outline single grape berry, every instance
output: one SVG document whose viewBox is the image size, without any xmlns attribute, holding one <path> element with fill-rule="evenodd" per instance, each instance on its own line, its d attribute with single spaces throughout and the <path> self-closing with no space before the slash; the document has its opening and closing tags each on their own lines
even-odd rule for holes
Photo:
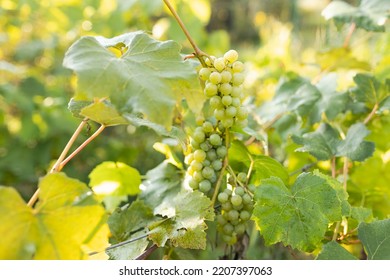
<svg viewBox="0 0 390 280">
<path fill-rule="evenodd" d="M 218 194 L 218 201 L 221 203 L 226 203 L 228 201 L 229 197 L 229 195 L 224 192 L 222 192 Z"/>
<path fill-rule="evenodd" d="M 206 193 L 210 191 L 211 187 L 211 182 L 208 180 L 204 180 L 200 182 L 199 185 L 199 190 L 203 192 L 204 193 Z"/>
<path fill-rule="evenodd" d="M 231 202 L 233 206 L 237 206 L 241 205 L 243 201 L 241 196 L 239 195 L 233 195 L 231 198 Z"/>
<path fill-rule="evenodd" d="M 209 138 L 210 144 L 214 146 L 220 146 L 222 144 L 222 140 L 220 136 L 219 135 L 214 133 L 215 134 L 211 134 Z"/>
<path fill-rule="evenodd" d="M 237 51 L 233 50 L 230 50 L 224 54 L 224 58 L 230 63 L 234 63 L 238 58 L 238 54 Z"/>
<path fill-rule="evenodd" d="M 209 81 L 213 84 L 217 85 L 218 84 L 221 82 L 222 78 L 221 74 L 218 72 L 212 72 L 209 77 Z"/>
<path fill-rule="evenodd" d="M 194 160 L 198 162 L 203 162 L 206 158 L 206 152 L 200 149 L 199 149 L 195 151 L 194 154 Z"/>
<path fill-rule="evenodd" d="M 203 80 L 206 81 L 209 77 L 211 73 L 211 72 L 210 68 L 206 67 L 201 69 L 200 69 L 199 73 L 199 77 Z"/>
</svg>

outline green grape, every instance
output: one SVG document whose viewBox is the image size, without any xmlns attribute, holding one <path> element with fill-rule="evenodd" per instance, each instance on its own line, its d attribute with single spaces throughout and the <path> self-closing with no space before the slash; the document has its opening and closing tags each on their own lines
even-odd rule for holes
<svg viewBox="0 0 390 280">
<path fill-rule="evenodd" d="M 194 160 L 198 162 L 203 162 L 206 158 L 206 152 L 202 150 L 199 149 L 195 151 L 194 154 Z"/>
<path fill-rule="evenodd" d="M 208 160 L 213 161 L 217 159 L 217 154 L 215 149 L 210 149 L 207 153 L 207 159 L 210 159 Z"/>
<path fill-rule="evenodd" d="M 213 176 L 209 179 L 211 181 L 209 182 L 215 183 L 216 182 L 218 177 L 217 176 L 215 172 L 214 172 Z"/>
<path fill-rule="evenodd" d="M 203 115 L 200 115 L 196 117 L 196 124 L 199 126 L 201 126 L 205 120 Z"/>
<path fill-rule="evenodd" d="M 199 72 L 199 76 L 202 80 L 206 81 L 209 77 L 211 73 L 211 72 L 210 68 L 206 67 L 202 68 L 201 68 Z"/>
<path fill-rule="evenodd" d="M 190 165 L 187 170 L 187 173 L 191 176 L 194 174 L 195 170 L 194 171 Z"/>
<path fill-rule="evenodd" d="M 256 187 L 254 184 L 250 184 L 249 183 L 248 188 L 253 194 L 255 192 L 256 188 Z"/>
<path fill-rule="evenodd" d="M 238 55 L 237 51 L 233 50 L 230 50 L 224 54 L 224 59 L 230 63 L 234 63 L 238 59 Z"/>
<path fill-rule="evenodd" d="M 215 109 L 214 112 L 214 117 L 218 120 L 220 120 L 224 118 L 225 116 L 225 110 L 223 109 Z"/>
<path fill-rule="evenodd" d="M 227 234 L 225 235 L 230 235 L 232 234 L 234 230 L 234 226 L 232 224 L 228 223 L 226 223 L 223 227 L 223 233 Z"/>
<path fill-rule="evenodd" d="M 212 165 L 213 169 L 216 171 L 218 171 L 222 169 L 223 164 L 221 160 L 214 160 L 211 165 Z"/>
<path fill-rule="evenodd" d="M 194 160 L 194 156 L 193 153 L 188 154 L 185 158 L 185 163 L 189 165 L 190 165 L 193 160 Z"/>
<path fill-rule="evenodd" d="M 209 56 L 211 57 L 207 57 L 205 60 L 206 65 L 210 67 L 212 67 L 215 59 L 215 56 Z"/>
<path fill-rule="evenodd" d="M 231 118 L 235 116 L 236 116 L 237 112 L 237 111 L 236 107 L 232 106 L 228 106 L 230 107 L 227 107 L 225 111 L 225 115 L 228 117 L 232 117 Z"/>
<path fill-rule="evenodd" d="M 237 110 L 237 114 L 236 115 L 239 120 L 243 120 L 247 119 L 248 115 L 248 111 L 246 107 L 241 106 L 241 108 L 240 106 Z"/>
<path fill-rule="evenodd" d="M 216 152 L 217 154 L 220 158 L 224 158 L 227 154 L 227 148 L 225 146 L 221 146 L 219 147 L 218 147 Z"/>
<path fill-rule="evenodd" d="M 221 203 L 226 203 L 228 200 L 229 199 L 229 195 L 223 192 L 222 192 L 218 194 L 218 201 Z"/>
<path fill-rule="evenodd" d="M 233 118 L 225 117 L 227 118 L 222 119 L 221 122 L 224 127 L 225 128 L 229 128 L 233 126 L 234 122 Z"/>
<path fill-rule="evenodd" d="M 229 221 L 235 221 L 239 219 L 239 212 L 237 210 L 233 209 L 229 211 L 228 214 Z"/>
<path fill-rule="evenodd" d="M 225 211 L 230 211 L 232 209 L 232 205 L 229 201 L 227 202 L 222 204 L 222 209 Z M 228 217 L 228 213 L 226 213 L 227 218 L 226 216 L 227 219 Z"/>
<path fill-rule="evenodd" d="M 240 221 L 238 218 L 237 220 L 233 220 L 229 222 L 233 225 L 234 225 L 234 226 L 239 224 L 240 222 Z"/>
<path fill-rule="evenodd" d="M 190 146 L 191 144 L 192 148 L 198 149 L 199 147 L 199 141 L 198 143 L 195 139 L 191 139 L 190 142 Z"/>
<path fill-rule="evenodd" d="M 211 146 L 209 142 L 207 141 L 204 142 L 199 145 L 202 150 L 206 152 L 210 150 Z"/>
<path fill-rule="evenodd" d="M 242 88 L 238 86 L 234 86 L 232 87 L 231 96 L 234 97 L 240 97 L 240 96 L 242 92 Z"/>
<path fill-rule="evenodd" d="M 236 195 L 243 196 L 245 193 L 245 189 L 241 187 L 236 187 L 234 191 Z"/>
<path fill-rule="evenodd" d="M 202 170 L 203 166 L 203 164 L 201 162 L 194 160 L 191 164 L 190 166 L 192 170 L 197 171 L 198 171 Z"/>
<path fill-rule="evenodd" d="M 231 196 L 233 192 L 231 191 L 233 190 L 227 188 L 224 190 L 224 194 L 225 193 L 229 196 Z"/>
<path fill-rule="evenodd" d="M 250 219 L 251 215 L 252 214 L 248 211 L 244 210 L 245 211 L 241 211 L 240 214 L 240 219 L 244 221 L 246 221 Z M 199 186 L 200 188 L 200 185 Z"/>
<path fill-rule="evenodd" d="M 241 196 L 239 195 L 233 195 L 230 200 L 233 206 L 237 206 L 241 205 L 243 201 Z"/>
<path fill-rule="evenodd" d="M 243 203 L 246 204 L 250 204 L 252 201 L 252 197 L 247 193 L 246 193 L 242 195 Z"/>
<path fill-rule="evenodd" d="M 232 68 L 233 72 L 238 73 L 243 71 L 244 69 L 244 65 L 241 61 L 237 61 L 233 63 Z"/>
<path fill-rule="evenodd" d="M 215 218 L 217 219 L 217 223 L 222 226 L 226 224 L 228 221 L 221 215 L 219 215 Z"/>
<path fill-rule="evenodd" d="M 193 180 L 194 178 L 197 182 L 201 182 L 204 178 L 201 171 L 195 171 L 193 175 Z"/>
<path fill-rule="evenodd" d="M 226 106 L 229 106 L 232 102 L 232 97 L 228 95 L 226 95 L 222 97 L 222 104 Z"/>
<path fill-rule="evenodd" d="M 245 224 L 241 223 L 240 223 L 235 226 L 234 227 L 234 231 L 237 235 L 241 235 L 245 233 L 246 228 Z"/>
<path fill-rule="evenodd" d="M 247 174 L 243 172 L 240 172 L 237 176 L 238 181 L 242 182 L 242 183 L 246 182 L 247 178 Z"/>
<path fill-rule="evenodd" d="M 232 97 L 232 103 L 231 105 L 237 108 L 239 108 L 241 106 L 241 102 L 239 98 L 238 97 L 234 97 L 233 99 Z"/>
<path fill-rule="evenodd" d="M 210 191 L 211 187 L 211 182 L 207 180 L 204 180 L 200 182 L 199 185 L 199 190 L 203 192 L 204 193 L 206 193 Z"/>
<path fill-rule="evenodd" d="M 218 89 L 217 85 L 216 85 L 212 83 L 207 83 L 204 89 L 204 92 L 207 97 L 211 97 L 216 95 L 218 93 Z"/>
<path fill-rule="evenodd" d="M 218 72 L 222 72 L 225 68 L 225 62 L 224 58 L 216 58 L 213 63 L 214 67 Z"/>
<path fill-rule="evenodd" d="M 196 180 L 192 178 L 192 179 L 189 180 L 189 185 L 192 189 L 196 190 L 197 188 L 198 190 L 199 184 Z"/>
<path fill-rule="evenodd" d="M 215 173 L 214 169 L 210 167 L 207 166 L 203 168 L 202 171 L 202 176 L 207 179 L 208 179 L 212 178 Z"/>
<path fill-rule="evenodd" d="M 232 91 L 232 86 L 228 83 L 224 83 L 222 84 L 221 84 L 219 88 L 219 92 L 223 95 L 229 95 Z"/>
<path fill-rule="evenodd" d="M 237 127 L 244 128 L 248 125 L 248 121 L 246 118 L 245 120 L 239 121 L 239 120 L 235 123 Z"/>
<path fill-rule="evenodd" d="M 211 108 L 216 109 L 216 108 L 220 108 L 222 105 L 221 97 L 217 96 L 213 96 L 212 98 L 211 96 L 209 103 L 210 101 L 210 104 Z"/>
<path fill-rule="evenodd" d="M 201 143 L 205 141 L 205 133 L 203 131 L 197 130 L 196 130 L 193 135 L 193 139 L 198 143 Z"/>
<path fill-rule="evenodd" d="M 240 205 L 233 205 L 233 209 L 240 211 L 241 210 L 245 207 L 244 206 L 243 204 L 238 204 Z"/>
<path fill-rule="evenodd" d="M 230 71 L 224 70 L 221 74 L 221 83 L 230 83 L 230 82 L 232 78 L 232 73 L 231 75 Z"/>
<path fill-rule="evenodd" d="M 232 83 L 234 86 L 238 86 L 242 84 L 244 82 L 245 76 L 241 73 L 234 73 L 232 79 Z"/>
<path fill-rule="evenodd" d="M 220 146 L 222 144 L 222 140 L 220 136 L 219 135 L 214 133 L 215 134 L 211 134 L 209 138 L 210 144 L 214 146 Z"/>
<path fill-rule="evenodd" d="M 221 74 L 217 72 L 212 72 L 209 77 L 209 81 L 213 84 L 217 85 L 218 84 L 221 82 L 222 78 Z"/>
<path fill-rule="evenodd" d="M 203 131 L 207 133 L 209 133 L 213 131 L 214 129 L 214 127 L 212 123 L 208 121 L 205 121 L 202 126 L 203 127 Z"/>
<path fill-rule="evenodd" d="M 205 160 L 202 162 L 203 166 L 210 166 L 211 164 L 211 162 L 210 161 L 206 159 L 207 160 Z"/>
<path fill-rule="evenodd" d="M 237 242 L 235 241 L 237 241 L 235 236 L 227 235 L 223 234 L 225 235 L 222 235 L 222 240 L 226 243 L 231 245 L 235 243 Z"/>
</svg>

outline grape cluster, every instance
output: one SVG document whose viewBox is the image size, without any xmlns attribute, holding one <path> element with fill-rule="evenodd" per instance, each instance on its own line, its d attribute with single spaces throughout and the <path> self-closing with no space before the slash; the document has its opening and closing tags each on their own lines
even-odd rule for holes
<svg viewBox="0 0 390 280">
<path fill-rule="evenodd" d="M 218 196 L 218 200 L 221 204 L 221 213 L 217 216 L 218 230 L 222 235 L 222 240 L 226 243 L 231 245 L 237 242 L 237 237 L 245 233 L 247 221 L 251 218 L 253 206 L 252 196 L 248 193 L 246 189 L 240 186 L 236 186 L 233 191 L 229 188 L 227 188 L 222 192 Z"/>
<path fill-rule="evenodd" d="M 209 99 L 210 106 L 213 111 L 213 115 L 218 122 L 221 130 L 232 127 L 234 125 L 241 127 L 245 127 L 247 124 L 247 120 L 248 112 L 246 107 L 242 106 L 243 94 L 242 84 L 244 80 L 244 73 L 243 75 L 244 66 L 242 62 L 238 61 L 238 53 L 234 50 L 230 50 L 223 55 L 223 57 L 217 58 L 211 57 L 206 59 L 205 63 L 208 66 L 200 69 L 199 74 L 200 78 L 205 81 L 204 93 Z"/>
</svg>

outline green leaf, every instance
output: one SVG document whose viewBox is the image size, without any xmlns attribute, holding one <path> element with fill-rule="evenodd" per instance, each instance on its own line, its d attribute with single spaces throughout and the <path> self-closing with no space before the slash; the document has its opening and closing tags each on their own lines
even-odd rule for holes
<svg viewBox="0 0 390 280">
<path fill-rule="evenodd" d="M 149 243 L 149 242 L 145 236 L 146 232 L 142 231 L 140 231 L 133 234 L 132 237 L 135 241 L 107 250 L 107 254 L 109 255 L 110 259 L 117 260 L 132 260 L 136 258 L 144 252 L 147 247 Z M 136 240 L 139 236 L 141 238 L 137 240 Z"/>
<path fill-rule="evenodd" d="M 0 259 L 86 259 L 90 251 L 103 251 L 107 246 L 108 228 L 105 222 L 106 217 L 104 208 L 92 197 L 85 203 L 80 203 L 89 195 L 90 191 L 86 185 L 61 173 L 47 175 L 41 179 L 39 185 L 40 192 L 39 201 L 34 209 L 27 206 L 13 188 L 0 188 L 0 221 L 2 225 L 0 232 L 4 236 L 0 241 L 1 248 Z"/>
<path fill-rule="evenodd" d="M 263 180 L 260 186 L 256 189 L 255 196 L 255 208 L 253 213 L 253 217 L 263 237 L 268 245 L 274 244 L 280 242 L 303 251 L 310 252 L 319 247 L 327 229 L 329 224 L 336 221 L 341 220 L 341 204 L 336 191 L 323 179 L 310 173 L 303 173 L 298 177 L 291 190 L 287 188 L 281 180 L 277 178 L 272 178 Z"/>
<path fill-rule="evenodd" d="M 358 228 L 358 236 L 361 241 L 368 256 L 368 260 L 390 260 L 390 218 L 385 220 L 381 220 L 375 221 L 371 223 L 361 223 Z"/>
<path fill-rule="evenodd" d="M 385 29 L 384 25 L 386 21 L 389 16 L 388 12 L 390 8 L 390 3 L 386 0 L 362 0 L 359 7 L 355 7 L 345 2 L 341 1 L 333 1 L 323 10 L 322 14 L 326 20 L 333 19 L 335 20 L 336 25 L 341 26 L 346 23 L 350 23 L 354 22 L 356 26 L 364 29 L 370 31 L 384 31 Z"/>
<path fill-rule="evenodd" d="M 252 172 L 250 182 L 256 185 L 260 184 L 261 180 L 274 176 L 280 178 L 284 183 L 288 182 L 289 175 L 285 167 L 280 163 L 276 160 L 268 156 L 258 155 L 253 155 L 249 152 L 244 144 L 240 141 L 235 140 L 231 144 L 228 155 L 229 155 L 229 163 L 233 168 L 234 170 L 247 172 L 252 164 Z"/>
<path fill-rule="evenodd" d="M 364 61 L 361 61 L 354 57 L 352 52 L 348 48 L 341 47 L 337 48 L 333 48 L 327 51 L 323 52 L 319 52 L 316 59 L 321 68 L 322 69 L 330 72 L 335 70 L 342 69 L 360 69 L 370 71 L 371 67 L 369 63 Z"/>
<path fill-rule="evenodd" d="M 140 191 L 139 187 L 141 183 L 141 176 L 137 170 L 121 162 L 103 162 L 93 169 L 89 176 L 90 180 L 89 184 L 98 198 L 106 204 L 106 208 L 110 211 L 114 210 L 118 206 L 121 201 L 127 200 L 127 195 L 137 195 Z"/>
<path fill-rule="evenodd" d="M 350 127 L 347 133 L 346 138 L 339 143 L 337 150 L 336 156 L 345 156 L 354 161 L 363 161 L 372 155 L 375 149 L 375 143 L 362 140 L 370 133 L 363 123 L 356 123 Z"/>
<path fill-rule="evenodd" d="M 169 239 L 172 246 L 193 249 L 206 249 L 206 231 L 207 227 L 205 220 L 214 220 L 214 211 L 211 205 L 211 201 L 202 193 L 197 191 L 193 192 L 183 191 L 178 194 L 170 201 L 165 201 L 166 203 L 165 207 L 172 208 L 168 211 L 164 211 L 164 213 L 169 213 L 167 219 L 155 225 L 150 225 L 149 227 L 151 231 L 150 238 L 152 240 L 159 246 L 164 246 Z"/>
<path fill-rule="evenodd" d="M 78 40 L 68 49 L 63 62 L 64 66 L 74 71 L 78 78 L 78 92 L 75 99 L 89 99 L 105 97 L 109 97 L 118 112 L 139 113 L 144 114 L 151 121 L 169 127 L 173 116 L 173 111 L 176 101 L 181 97 L 181 93 L 191 86 L 191 80 L 197 79 L 195 70 L 189 62 L 184 61 L 180 55 L 180 46 L 172 41 L 161 42 L 153 39 L 143 32 L 132 32 L 109 39 L 98 36 L 85 36 Z M 123 53 L 118 56 L 109 49 L 113 47 L 117 49 L 118 45 Z"/>
<path fill-rule="evenodd" d="M 321 252 L 317 257 L 316 259 L 319 260 L 357 260 L 357 258 L 349 252 L 343 247 L 340 244 L 335 241 L 331 241 L 324 245 Z"/>
<path fill-rule="evenodd" d="M 390 110 L 390 96 L 387 96 L 387 97 L 383 99 L 379 105 L 379 108 L 377 112 L 379 114 L 389 114 Z"/>
<path fill-rule="evenodd" d="M 339 142 L 338 138 L 338 134 L 336 130 L 327 123 L 322 123 L 315 132 L 306 133 L 302 136 L 298 136 L 294 135 L 292 137 L 293 141 L 298 144 L 302 145 L 304 146 L 295 150 L 301 152 L 308 152 L 319 160 L 328 160 L 332 158 L 336 153 Z"/>
<path fill-rule="evenodd" d="M 81 109 L 80 114 L 81 115 L 90 119 L 100 124 L 107 126 L 113 126 L 118 125 L 129 124 L 129 122 L 119 114 L 114 106 L 108 102 L 99 102 L 88 105 Z"/>
<path fill-rule="evenodd" d="M 351 212 L 351 218 L 352 218 L 358 221 L 359 223 L 364 222 L 370 222 L 373 220 L 373 216 L 372 209 L 361 207 L 352 207 Z"/>
<path fill-rule="evenodd" d="M 80 118 L 84 118 L 83 114 L 82 116 L 81 114 L 81 110 L 89 105 L 93 104 L 93 101 L 81 100 L 77 100 L 73 98 L 72 97 L 68 104 L 68 109 L 72 114 L 75 117 Z"/>
<path fill-rule="evenodd" d="M 362 102 L 366 103 L 369 108 L 373 108 L 375 104 L 379 104 L 383 99 L 389 95 L 388 91 L 386 89 L 385 85 L 380 83 L 376 78 L 368 74 L 357 74 L 353 78 L 357 86 L 350 91 L 355 96 L 356 100 Z"/>
</svg>

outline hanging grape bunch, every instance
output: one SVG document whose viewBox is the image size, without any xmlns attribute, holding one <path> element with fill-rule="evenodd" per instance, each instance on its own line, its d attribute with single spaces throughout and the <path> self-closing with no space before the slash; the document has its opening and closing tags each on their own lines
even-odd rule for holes
<svg viewBox="0 0 390 280">
<path fill-rule="evenodd" d="M 206 194 L 211 193 L 224 163 L 228 147 L 226 142 L 227 130 L 233 126 L 245 127 L 247 123 L 248 110 L 242 105 L 243 95 L 242 84 L 244 80 L 243 70 L 244 66 L 242 62 L 238 61 L 238 53 L 234 50 L 229 50 L 223 57 L 217 58 L 213 57 L 207 58 L 205 62 L 207 66 L 200 69 L 199 76 L 205 82 L 204 93 L 208 99 L 212 114 L 205 120 L 199 123 L 192 136 L 190 143 L 190 149 L 191 153 L 186 157 L 186 162 L 189 166 L 187 171 L 191 178 L 189 182 L 190 187 L 195 190 L 197 189 Z"/>
</svg>

